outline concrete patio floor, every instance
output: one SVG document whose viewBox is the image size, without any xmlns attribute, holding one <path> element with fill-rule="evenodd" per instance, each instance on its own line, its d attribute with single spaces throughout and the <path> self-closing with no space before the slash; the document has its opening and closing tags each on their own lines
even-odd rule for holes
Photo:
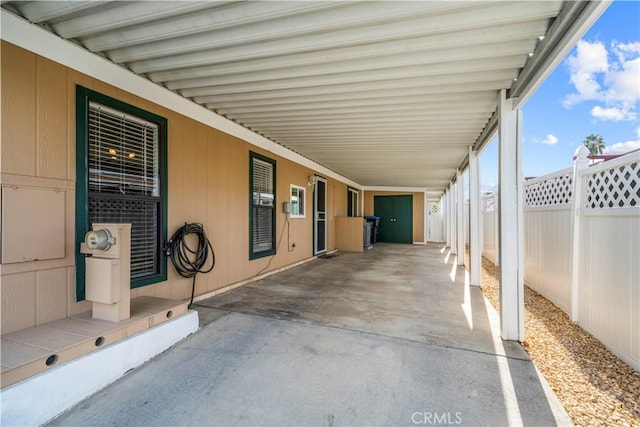
<svg viewBox="0 0 640 427">
<path fill-rule="evenodd" d="M 330 259 L 319 259 L 197 303 L 202 328 L 195 334 L 56 419 L 51 425 L 294 425 L 298 426 L 441 425 L 571 425 L 571 421 L 519 344 L 499 339 L 498 317 L 479 289 L 466 286 L 464 269 L 453 265 L 454 257 L 449 257 L 441 245 L 410 245 L 378 244 L 362 254 L 340 253 Z"/>
</svg>

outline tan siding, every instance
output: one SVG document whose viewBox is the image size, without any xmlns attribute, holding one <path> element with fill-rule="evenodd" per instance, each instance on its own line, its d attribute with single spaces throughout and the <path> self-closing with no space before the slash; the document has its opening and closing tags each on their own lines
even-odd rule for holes
<svg viewBox="0 0 640 427">
<path fill-rule="evenodd" d="M 67 314 L 66 300 L 67 292 L 67 268 L 61 268 L 57 269 L 40 271 L 36 272 L 36 324 L 38 325 L 65 317 Z"/>
<path fill-rule="evenodd" d="M 67 316 L 69 316 L 81 313 L 87 311 L 91 309 L 91 303 L 87 301 L 76 302 L 76 291 L 75 270 L 75 266 L 67 267 Z"/>
<path fill-rule="evenodd" d="M 202 222 L 215 250 L 216 267 L 210 274 L 198 276 L 196 294 L 204 294 L 249 279 L 259 273 L 283 267 L 312 257 L 313 217 L 312 188 L 307 185 L 308 178 L 314 171 L 251 145 L 246 142 L 60 65 L 44 59 L 2 41 L 2 100 L 4 109 L 2 118 L 3 160 L 3 180 L 11 179 L 18 185 L 35 184 L 47 187 L 62 184 L 67 190 L 65 213 L 66 260 L 42 261 L 3 266 L 2 287 L 2 310 L 3 332 L 12 331 L 57 318 L 90 310 L 90 302 L 75 302 L 74 232 L 75 222 L 75 166 L 76 126 L 75 97 L 76 85 L 80 85 L 163 116 L 168 119 L 168 229 L 169 237 L 186 222 Z M 270 263 L 270 257 L 249 261 L 249 151 L 255 151 L 277 161 L 276 243 L 281 242 L 277 254 Z M 192 280 L 180 277 L 168 262 L 168 281 L 132 290 L 132 297 L 144 295 L 182 299 L 190 297 Z M 328 250 L 335 249 L 335 215 L 346 215 L 346 184 L 328 178 Z M 288 200 L 291 183 L 306 188 L 306 218 L 288 220 L 288 230 L 281 203 Z"/>
<path fill-rule="evenodd" d="M 67 163 L 68 159 L 67 146 L 67 138 L 68 120 L 66 115 L 68 110 L 67 89 L 66 68 L 44 58 L 38 57 L 36 65 L 37 109 L 36 115 L 37 119 L 37 176 L 42 177 L 67 179 Z"/>
<path fill-rule="evenodd" d="M 35 282 L 35 272 L 29 272 L 20 274 L 6 275 L 2 277 L 0 294 L 2 299 L 1 306 L 1 330 L 2 334 L 8 333 L 36 325 Z"/>
<path fill-rule="evenodd" d="M 35 79 L 36 59 L 34 55 L 3 41 L 1 61 L 2 71 L 1 79 L 2 89 L 2 172 L 20 175 L 36 176 L 36 90 Z"/>
</svg>

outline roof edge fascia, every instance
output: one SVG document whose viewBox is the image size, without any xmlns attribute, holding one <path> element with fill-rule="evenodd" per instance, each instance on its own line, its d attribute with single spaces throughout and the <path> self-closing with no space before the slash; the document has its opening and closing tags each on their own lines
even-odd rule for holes
<svg viewBox="0 0 640 427">
<path fill-rule="evenodd" d="M 506 98 L 517 98 L 513 108 L 518 108 L 529 98 L 566 56 L 579 40 L 599 18 L 614 0 L 598 0 L 596 1 L 567 1 L 536 49 L 531 59 L 527 62 L 509 91 Z"/>
</svg>

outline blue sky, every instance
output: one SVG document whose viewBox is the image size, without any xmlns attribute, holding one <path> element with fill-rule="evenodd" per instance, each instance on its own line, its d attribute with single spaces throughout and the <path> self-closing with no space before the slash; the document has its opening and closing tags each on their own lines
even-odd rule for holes
<svg viewBox="0 0 640 427">
<path fill-rule="evenodd" d="M 525 176 L 540 176 L 571 166 L 573 153 L 586 136 L 592 133 L 602 135 L 607 146 L 605 153 L 610 154 L 626 152 L 640 147 L 639 103 L 640 99 L 640 1 L 614 1 L 532 96 L 521 107 L 524 119 L 523 146 L 523 168 Z M 497 183 L 497 142 L 495 139 L 481 154 L 482 191 L 490 191 Z"/>
</svg>

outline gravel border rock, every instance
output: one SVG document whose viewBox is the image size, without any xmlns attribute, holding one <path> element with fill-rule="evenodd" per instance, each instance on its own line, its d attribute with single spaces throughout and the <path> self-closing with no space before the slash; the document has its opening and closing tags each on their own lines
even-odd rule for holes
<svg viewBox="0 0 640 427">
<path fill-rule="evenodd" d="M 609 351 L 606 347 L 587 332 L 571 321 L 567 314 L 544 297 L 525 286 L 525 341 L 523 345 L 534 363 L 546 379 L 569 415 L 575 424 L 581 426 L 640 426 L 640 374 Z M 483 257 L 482 262 L 483 269 L 481 286 L 485 295 L 499 312 L 499 268 Z"/>
</svg>

